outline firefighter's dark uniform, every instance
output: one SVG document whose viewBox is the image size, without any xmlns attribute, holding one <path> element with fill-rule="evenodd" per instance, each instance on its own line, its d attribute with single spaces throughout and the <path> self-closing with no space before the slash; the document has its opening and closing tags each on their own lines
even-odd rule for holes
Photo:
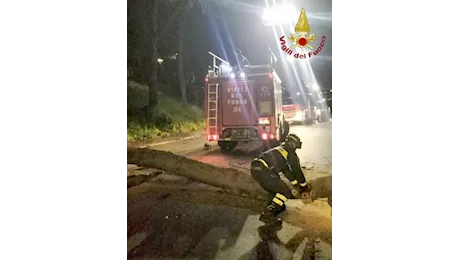
<svg viewBox="0 0 460 260">
<path fill-rule="evenodd" d="M 276 220 L 275 216 L 283 211 L 286 208 L 284 204 L 288 198 L 294 198 L 289 187 L 281 180 L 279 173 L 282 172 L 291 182 L 295 187 L 308 192 L 309 186 L 306 181 L 300 166 L 299 159 L 295 152 L 295 149 L 283 142 L 281 145 L 268 150 L 263 153 L 252 162 L 251 169 L 251 174 L 256 181 L 267 191 L 269 192 L 269 202 L 266 208 L 262 214 L 260 220 L 267 223 L 268 222 Z M 297 139 L 299 138 L 294 135 Z"/>
</svg>

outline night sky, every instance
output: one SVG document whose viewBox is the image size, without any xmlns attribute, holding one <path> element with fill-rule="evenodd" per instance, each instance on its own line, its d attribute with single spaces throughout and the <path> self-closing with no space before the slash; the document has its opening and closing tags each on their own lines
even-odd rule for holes
<svg viewBox="0 0 460 260">
<path fill-rule="evenodd" d="M 276 69 L 281 78 L 283 87 L 289 90 L 293 98 L 299 98 L 294 93 L 306 91 L 305 84 L 312 84 L 312 76 L 308 73 L 307 60 L 297 60 L 293 63 L 288 61 L 288 55 L 282 51 L 279 39 L 283 34 L 280 29 L 284 29 L 284 36 L 294 32 L 294 27 L 299 17 L 301 8 L 305 8 L 309 24 L 311 29 L 311 33 L 315 33 L 317 38 L 313 45 L 316 49 L 319 45 L 322 35 L 326 36 L 326 42 L 321 52 L 310 60 L 311 67 L 318 84 L 325 92 L 332 88 L 333 69 L 332 62 L 335 46 L 335 40 L 332 31 L 332 0 L 285 1 L 295 7 L 296 13 L 292 18 L 291 24 L 286 24 L 281 27 L 277 25 L 275 34 L 272 27 L 264 24 L 262 17 L 265 6 L 265 0 L 201 0 L 201 4 L 188 12 L 189 28 L 185 36 L 188 40 L 187 45 L 192 61 L 188 69 L 194 71 L 196 75 L 201 75 L 197 82 L 201 85 L 207 70 L 207 66 L 212 64 L 212 57 L 206 52 L 210 51 L 225 59 L 233 65 L 237 65 L 235 51 L 238 47 L 253 65 L 268 64 L 268 46 L 272 49 L 278 59 Z M 172 53 L 176 52 L 175 45 L 166 47 Z M 267 0 L 270 4 L 273 0 Z M 283 1 L 277 1 L 278 5 Z"/>
<path fill-rule="evenodd" d="M 213 52 L 236 65 L 236 59 L 233 53 L 236 48 L 241 49 L 252 65 L 268 64 L 268 47 L 270 46 L 278 59 L 277 70 L 283 82 L 283 86 L 295 93 L 303 85 L 312 83 L 312 77 L 306 60 L 295 60 L 293 64 L 288 62 L 288 55 L 282 52 L 279 38 L 283 35 L 279 26 L 276 29 L 276 36 L 271 26 L 263 25 L 262 15 L 266 0 L 240 1 L 222 1 L 222 3 L 209 2 L 202 6 L 202 13 L 204 17 Z M 309 0 L 307 1 L 283 1 L 294 6 L 299 11 L 292 19 L 292 24 L 283 25 L 284 35 L 294 32 L 294 27 L 297 22 L 301 8 L 305 8 L 312 33 L 316 34 L 317 40 L 312 44 L 316 49 L 319 45 L 322 35 L 326 36 L 325 46 L 320 53 L 309 60 L 313 74 L 322 90 L 332 89 L 332 0 Z M 273 2 L 268 0 L 269 4 Z"/>
</svg>

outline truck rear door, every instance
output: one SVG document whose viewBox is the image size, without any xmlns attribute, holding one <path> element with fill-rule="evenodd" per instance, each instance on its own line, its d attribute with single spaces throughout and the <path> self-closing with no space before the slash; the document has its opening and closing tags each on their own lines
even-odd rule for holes
<svg viewBox="0 0 460 260">
<path fill-rule="evenodd" d="M 258 116 L 255 101 L 253 98 L 253 89 L 250 82 L 224 82 L 222 88 L 221 92 L 222 104 L 222 124 L 225 126 L 253 126 L 258 124 Z"/>
<path fill-rule="evenodd" d="M 256 95 L 258 103 L 258 108 L 259 116 L 262 117 L 269 116 L 273 116 L 274 114 L 274 93 L 273 84 L 270 80 L 266 82 L 261 82 L 255 83 L 253 87 L 254 91 L 256 91 Z"/>
</svg>

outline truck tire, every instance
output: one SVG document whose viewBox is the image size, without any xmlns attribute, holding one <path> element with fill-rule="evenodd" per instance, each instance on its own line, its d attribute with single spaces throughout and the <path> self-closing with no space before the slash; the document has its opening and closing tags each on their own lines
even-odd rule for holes
<svg viewBox="0 0 460 260">
<path fill-rule="evenodd" d="M 219 140 L 218 145 L 221 149 L 222 152 L 226 153 L 231 151 L 235 149 L 237 145 L 237 142 L 235 141 L 220 141 Z"/>
</svg>

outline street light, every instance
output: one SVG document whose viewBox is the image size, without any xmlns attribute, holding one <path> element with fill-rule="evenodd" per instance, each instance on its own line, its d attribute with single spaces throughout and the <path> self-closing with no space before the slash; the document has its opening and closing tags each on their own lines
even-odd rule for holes
<svg viewBox="0 0 460 260">
<path fill-rule="evenodd" d="M 173 54 L 175 55 L 171 55 L 167 58 L 170 59 L 175 59 L 173 60 L 177 59 L 178 53 Z"/>
<path fill-rule="evenodd" d="M 300 92 L 295 93 L 298 95 L 300 95 Z"/>
<path fill-rule="evenodd" d="M 162 58 L 158 58 L 157 60 L 159 64 L 162 64 L 164 60 Z"/>
</svg>

